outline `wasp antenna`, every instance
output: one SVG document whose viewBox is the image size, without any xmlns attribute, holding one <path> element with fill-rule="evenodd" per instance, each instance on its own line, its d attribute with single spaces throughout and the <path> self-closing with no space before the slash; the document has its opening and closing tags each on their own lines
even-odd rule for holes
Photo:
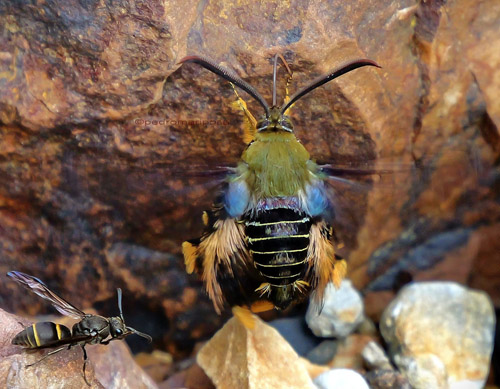
<svg viewBox="0 0 500 389">
<path fill-rule="evenodd" d="M 131 327 L 126 327 L 126 329 L 132 333 L 136 334 L 147 339 L 149 342 L 150 344 L 152 341 L 152 337 L 149 335 L 136 330 Z"/>
<path fill-rule="evenodd" d="M 122 321 L 123 323 L 124 321 L 124 319 L 122 309 L 122 292 L 121 288 L 117 288 L 118 302 L 119 311 L 120 317 Z"/>
<path fill-rule="evenodd" d="M 355 60 L 342 65 L 330 72 L 326 75 L 322 75 L 314 80 L 308 85 L 294 94 L 290 99 L 286 105 L 281 109 L 281 114 L 284 114 L 289 107 L 299 99 L 313 90 L 322 85 L 342 75 L 360 67 L 367 66 L 374 66 L 380 68 L 382 67 L 372 60 L 366 59 L 362 59 L 358 60 Z"/>
<path fill-rule="evenodd" d="M 246 82 L 240 78 L 233 72 L 223 67 L 216 63 L 212 60 L 205 57 L 197 56 L 186 56 L 178 62 L 181 64 L 188 62 L 195 63 L 218 75 L 234 84 L 246 92 L 256 100 L 257 100 L 264 109 L 267 117 L 269 116 L 270 112 L 269 106 L 263 97 L 259 93 L 256 89 Z"/>
</svg>

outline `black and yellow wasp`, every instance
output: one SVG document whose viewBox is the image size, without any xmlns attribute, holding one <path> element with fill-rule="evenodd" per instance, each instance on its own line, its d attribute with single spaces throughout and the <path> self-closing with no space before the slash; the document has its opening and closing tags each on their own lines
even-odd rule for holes
<svg viewBox="0 0 500 389">
<path fill-rule="evenodd" d="M 145 338 L 151 342 L 152 338 L 150 336 L 125 325 L 122 310 L 122 294 L 121 289 L 117 288 L 119 316 L 107 318 L 99 315 L 87 314 L 54 293 L 39 278 L 17 271 L 10 271 L 7 275 L 37 295 L 51 302 L 61 314 L 81 320 L 70 329 L 63 325 L 50 322 L 43 322 L 35 323 L 21 331 L 13 339 L 11 343 L 32 350 L 55 348 L 35 363 L 39 362 L 49 356 L 71 347 L 78 346 L 82 347 L 84 360 L 83 371 L 85 382 L 89 384 L 85 375 L 85 370 L 88 360 L 85 348 L 86 344 L 107 344 L 111 341 L 125 338 L 129 335 L 136 334 Z"/>
<path fill-rule="evenodd" d="M 329 170 L 311 160 L 309 153 L 294 134 L 292 122 L 286 113 L 295 102 L 316 88 L 346 73 L 363 66 L 379 66 L 373 60 L 363 59 L 352 61 L 316 79 L 285 101 L 281 107 L 276 104 L 276 83 L 277 55 L 274 59 L 273 84 L 273 103 L 270 108 L 265 100 L 254 88 L 231 71 L 204 57 L 190 56 L 183 58 L 180 63 L 195 63 L 222 77 L 249 94 L 263 107 L 265 113 L 257 122 L 244 106 L 245 113 L 251 123 L 249 142 L 236 168 L 226 178 L 224 188 L 211 209 L 203 214 L 205 231 L 201 238 L 184 242 L 183 251 L 187 272 L 200 274 L 209 296 L 218 312 L 227 304 L 233 307 L 250 307 L 254 312 L 274 308 L 285 309 L 294 301 L 299 300 L 313 291 L 316 301 L 321 302 L 327 284 L 332 281 L 338 285 L 346 272 L 346 262 L 336 254 L 332 240 L 335 210 L 326 186 Z"/>
</svg>

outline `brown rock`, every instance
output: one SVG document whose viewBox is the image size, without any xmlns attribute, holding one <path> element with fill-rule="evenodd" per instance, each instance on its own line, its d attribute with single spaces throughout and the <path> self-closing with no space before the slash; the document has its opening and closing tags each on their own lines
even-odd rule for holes
<svg viewBox="0 0 500 389">
<path fill-rule="evenodd" d="M 291 347 L 275 329 L 256 318 L 256 327 L 252 330 L 248 330 L 237 318 L 231 318 L 198 353 L 197 361 L 218 388 L 274 388 L 278 387 L 299 388 L 310 388 L 314 387 L 306 369 L 299 357 Z"/>
<path fill-rule="evenodd" d="M 198 364 L 195 363 L 187 369 L 179 372 L 170 377 L 168 380 L 160 384 L 159 387 L 161 389 L 179 389 L 183 388 L 190 389 L 214 389 L 215 387 L 209 378 Z"/>
<path fill-rule="evenodd" d="M 173 362 L 172 356 L 168 353 L 163 352 L 155 349 L 152 353 L 148 353 L 142 352 L 133 357 L 135 361 L 156 383 L 162 382 L 166 380 L 172 368 Z"/>
<path fill-rule="evenodd" d="M 77 347 L 59 352 L 40 361 L 46 352 L 40 351 L 30 353 L 20 347 L 11 344 L 12 338 L 24 328 L 19 322 L 23 319 L 8 313 L 0 309 L 0 387 L 33 388 L 62 388 L 77 389 L 88 387 L 84 381 L 83 370 L 83 354 L 81 348 Z M 100 345 L 86 346 L 89 359 L 86 369 L 86 376 L 91 388 L 157 388 L 154 383 L 134 361 L 124 341 L 115 341 L 106 346 Z M 34 366 L 25 366 L 37 362 Z"/>
</svg>

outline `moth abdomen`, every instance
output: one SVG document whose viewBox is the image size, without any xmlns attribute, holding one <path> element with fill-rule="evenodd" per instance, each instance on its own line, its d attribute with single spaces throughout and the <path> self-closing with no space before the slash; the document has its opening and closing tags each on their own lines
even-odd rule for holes
<svg viewBox="0 0 500 389">
<path fill-rule="evenodd" d="M 19 345 L 28 348 L 33 348 L 31 349 L 50 347 L 54 344 L 62 341 L 71 338 L 71 332 L 68 327 L 51 322 L 38 322 L 26 328 L 15 336 L 12 341 L 12 344 Z"/>
<path fill-rule="evenodd" d="M 259 212 L 253 217 L 245 220 L 247 241 L 248 247 L 253 259 L 254 265 L 264 279 L 271 286 L 270 291 L 273 295 L 273 288 L 292 288 L 295 282 L 304 278 L 307 267 L 307 259 L 310 237 L 311 220 L 304 212 L 291 208 L 273 208 Z M 277 306 L 286 307 L 291 301 L 293 293 L 282 293 L 283 298 L 278 298 Z"/>
</svg>

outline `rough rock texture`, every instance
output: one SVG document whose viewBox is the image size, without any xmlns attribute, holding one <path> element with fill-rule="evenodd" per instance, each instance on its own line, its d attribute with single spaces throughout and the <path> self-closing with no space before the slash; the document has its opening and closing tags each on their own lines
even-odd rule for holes
<svg viewBox="0 0 500 389">
<path fill-rule="evenodd" d="M 353 332 L 364 321 L 364 309 L 362 297 L 358 291 L 353 287 L 351 281 L 347 279 L 343 281 L 338 289 L 331 283 L 327 285 L 322 306 L 320 307 L 314 304 L 314 299 L 311 299 L 306 315 L 306 321 L 309 327 L 316 336 L 323 337 L 333 337 L 342 338 L 347 336 Z"/>
<path fill-rule="evenodd" d="M 11 344 L 12 338 L 24 328 L 20 322 L 29 325 L 24 319 L 8 313 L 0 309 L 0 388 L 52 388 L 78 389 L 87 387 L 83 377 L 83 354 L 81 348 L 77 347 L 59 352 L 30 367 L 25 366 L 38 361 L 44 356 L 43 352 L 28 353 L 20 347 Z M 86 346 L 89 359 L 86 369 L 86 377 L 92 388 L 157 388 L 156 384 L 134 361 L 126 344 L 122 341 L 115 341 L 106 346 L 98 345 Z"/>
<path fill-rule="evenodd" d="M 256 327 L 252 330 L 248 330 L 237 318 L 231 318 L 210 340 L 199 352 L 197 356 L 197 361 L 218 388 L 274 388 L 278 387 L 299 388 L 314 388 L 306 367 L 292 348 L 279 334 L 275 329 L 256 318 Z"/>
<path fill-rule="evenodd" d="M 205 54 L 233 69 L 270 98 L 271 58 L 278 51 L 286 57 L 295 73 L 290 88 L 292 92 L 315 76 L 353 58 L 367 57 L 377 61 L 383 69 L 361 68 L 313 92 L 290 111 L 299 137 L 317 161 L 396 169 L 397 174 L 383 174 L 377 186 L 339 185 L 337 233 L 350 251 L 349 262 L 352 281 L 367 294 L 369 314 L 377 318 L 405 273 L 416 279 L 447 279 L 466 283 L 489 292 L 498 307 L 500 300 L 499 252 L 500 210 L 499 200 L 500 122 L 500 3 L 496 0 L 417 1 L 403 0 L 327 3 L 319 1 L 231 2 L 136 0 L 101 1 L 49 0 L 37 2 L 19 0 L 0 3 L 0 274 L 15 268 L 36 275 L 62 291 L 78 306 L 111 300 L 117 285 L 129 291 L 130 323 L 145 317 L 157 342 L 173 353 L 186 352 L 197 339 L 209 337 L 222 323 L 201 290 L 199 282 L 184 274 L 179 243 L 201 232 L 200 212 L 213 200 L 215 167 L 236 163 L 243 148 L 241 113 L 230 107 L 235 98 L 228 83 L 194 65 L 176 66 L 185 54 Z M 41 307 L 27 295 L 5 283 L 0 283 L 0 305 L 10 310 L 36 313 Z M 279 93 L 283 96 L 284 78 L 280 77 Z M 257 104 L 250 102 L 251 109 L 258 114 Z"/>
<path fill-rule="evenodd" d="M 380 328 L 395 364 L 408 378 L 414 388 L 444 388 L 462 381 L 475 381 L 478 387 L 484 384 L 487 378 L 493 346 L 495 319 L 493 307 L 490 298 L 483 292 L 469 290 L 455 283 L 443 282 L 423 282 L 405 287 L 387 308 L 382 317 Z"/>
</svg>

